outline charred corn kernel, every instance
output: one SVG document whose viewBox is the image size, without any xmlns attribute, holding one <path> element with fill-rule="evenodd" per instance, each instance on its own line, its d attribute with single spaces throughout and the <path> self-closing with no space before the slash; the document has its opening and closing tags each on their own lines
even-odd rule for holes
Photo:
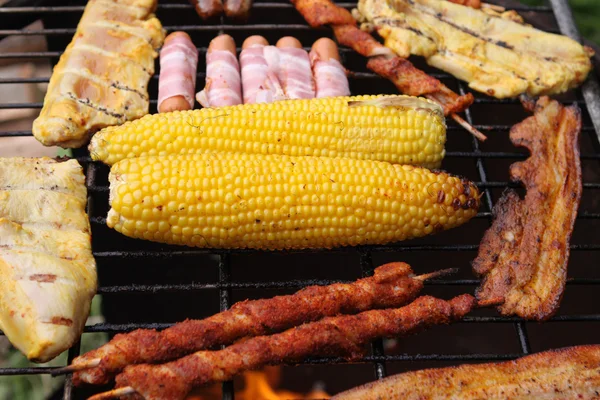
<svg viewBox="0 0 600 400">
<path fill-rule="evenodd" d="M 446 128 L 442 110 L 437 104 L 425 99 L 406 96 L 385 96 L 381 95 L 282 101 L 268 104 L 253 104 L 150 115 L 121 125 L 103 129 L 93 137 L 89 148 L 93 159 L 112 165 L 122 159 L 142 156 L 199 153 L 209 151 L 289 155 L 294 156 L 321 156 L 376 160 L 434 168 L 439 167 L 445 154 Z"/>
<path fill-rule="evenodd" d="M 224 153 L 207 153 L 191 155 L 132 158 L 121 161 L 113 166 L 109 175 L 111 208 L 107 218 L 107 225 L 128 236 L 172 244 L 229 249 L 235 248 L 274 249 L 329 248 L 348 245 L 381 244 L 422 236 L 461 225 L 475 215 L 479 206 L 479 193 L 474 184 L 442 172 L 435 172 L 419 167 L 344 158 L 310 157 Z M 153 183 L 158 183 L 165 195 L 151 201 L 138 200 L 131 194 L 139 189 L 142 198 L 156 198 Z M 145 175 L 146 170 L 155 171 L 152 175 Z M 137 205 L 142 213 L 133 211 Z"/>
</svg>

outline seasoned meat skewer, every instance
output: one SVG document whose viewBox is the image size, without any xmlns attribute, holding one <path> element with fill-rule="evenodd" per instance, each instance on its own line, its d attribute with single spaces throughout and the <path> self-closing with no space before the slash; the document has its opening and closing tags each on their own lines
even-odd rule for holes
<svg viewBox="0 0 600 400">
<path fill-rule="evenodd" d="M 132 394 L 134 399 L 184 399 L 186 395 L 193 387 L 216 381 L 222 381 L 230 379 L 237 374 L 246 370 L 259 368 L 271 363 L 296 362 L 310 356 L 337 356 L 341 355 L 351 358 L 361 356 L 362 346 L 379 337 L 403 336 L 417 332 L 433 325 L 450 323 L 461 318 L 471 310 L 475 304 L 475 300 L 471 295 L 465 294 L 448 301 L 428 296 L 421 297 L 405 307 L 393 309 L 366 311 L 357 315 L 349 316 L 328 317 L 316 322 L 310 323 L 270 336 L 259 336 L 230 346 L 220 351 L 201 351 L 167 364 L 157 365 L 146 364 L 129 366 L 117 377 L 118 395 Z M 89 398 L 93 400 L 104 399 L 116 392 L 108 392 Z"/>
<path fill-rule="evenodd" d="M 188 320 L 160 332 L 153 330 L 137 330 L 128 334 L 118 334 L 107 344 L 76 358 L 68 369 L 74 370 L 90 368 L 84 371 L 77 372 L 74 377 L 75 383 L 101 384 L 106 382 L 126 365 L 147 362 L 165 361 L 217 345 L 228 344 L 242 337 L 261 335 L 283 330 L 306 322 L 341 313 L 355 313 L 374 308 L 396 307 L 406 304 L 416 297 L 422 288 L 424 279 L 431 278 L 432 274 L 413 277 L 411 267 L 404 263 L 390 263 L 377 268 L 373 277 L 365 278 L 349 284 L 334 284 L 327 286 L 311 286 L 291 295 L 237 303 L 231 309 L 202 320 Z"/>
<path fill-rule="evenodd" d="M 600 387 L 600 345 L 588 345 L 549 351 L 527 356 L 514 361 L 452 367 L 409 372 L 396 375 L 352 389 L 334 396 L 331 400 L 385 400 L 398 399 L 409 400 L 432 399 L 459 399 L 463 400 L 488 399 L 589 399 L 598 399 L 598 387 Z"/>
</svg>

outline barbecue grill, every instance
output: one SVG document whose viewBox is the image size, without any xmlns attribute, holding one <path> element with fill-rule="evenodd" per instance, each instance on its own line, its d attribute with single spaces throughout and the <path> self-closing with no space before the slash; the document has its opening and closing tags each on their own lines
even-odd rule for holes
<svg viewBox="0 0 600 400">
<path fill-rule="evenodd" d="M 527 116 L 517 100 L 497 100 L 474 92 L 475 102 L 466 113 L 466 120 L 490 137 L 484 144 L 479 142 L 449 119 L 447 150 L 443 168 L 477 182 L 484 194 L 481 210 L 475 219 L 461 227 L 433 236 L 392 245 L 328 250 L 313 250 L 289 252 L 215 251 L 161 245 L 127 238 L 106 227 L 105 218 L 108 208 L 108 167 L 92 161 L 84 149 L 73 153 L 87 172 L 88 206 L 100 282 L 98 293 L 102 295 L 106 322 L 87 326 L 84 332 L 107 332 L 111 334 L 142 328 L 163 328 L 186 318 L 199 318 L 226 309 L 236 301 L 291 292 L 308 285 L 347 281 L 371 274 L 375 266 L 388 261 L 407 261 L 418 274 L 449 267 L 460 267 L 458 275 L 428 282 L 425 293 L 447 298 L 458 293 L 473 292 L 479 281 L 471 275 L 469 262 L 475 257 L 480 239 L 491 222 L 491 209 L 505 188 L 519 186 L 508 182 L 508 166 L 527 157 L 526 151 L 511 146 L 508 137 L 509 128 Z M 557 347 L 596 342 L 600 328 L 600 256 L 600 205 L 598 199 L 600 184 L 600 91 L 594 75 L 581 88 L 558 97 L 562 103 L 578 103 L 583 113 L 581 148 L 584 191 L 572 240 L 568 283 L 560 312 L 548 322 L 541 324 L 500 316 L 493 310 L 479 310 L 452 326 L 436 327 L 425 333 L 399 341 L 375 341 L 368 355 L 350 364 L 338 358 L 309 359 L 299 366 L 285 368 L 284 387 L 292 389 L 307 389 L 306 382 L 320 379 L 332 393 L 369 381 L 407 370 L 470 362 L 509 360 L 529 353 Z M 236 24 L 224 20 L 204 24 L 185 0 L 159 1 L 157 13 L 167 31 L 183 30 L 189 33 L 200 52 L 198 91 L 204 84 L 204 58 L 208 42 L 219 33 L 229 33 L 240 44 L 249 34 L 262 34 L 273 44 L 280 36 L 295 35 L 306 47 L 322 36 L 334 37 L 329 29 L 311 29 L 287 0 L 256 0 L 248 24 Z M 0 59 L 48 59 L 53 66 L 71 38 L 85 5 L 84 0 L 12 0 L 0 10 L 0 38 L 9 35 L 40 35 L 46 38 L 49 51 L 0 54 Z M 581 40 L 566 0 L 551 0 L 546 6 L 515 7 L 531 24 Z M 365 59 L 346 48 L 341 48 L 342 63 L 353 72 L 350 81 L 352 94 L 397 93 L 393 84 L 366 70 Z M 466 85 L 415 60 L 416 64 L 461 94 L 468 90 Z M 106 388 L 74 389 L 68 377 L 64 386 L 64 399 L 80 398 Z M 48 368 L 15 368 L 8 366 L 0 369 L 0 375 L 49 374 Z M 49 77 L 37 78 L 0 78 L 0 90 L 11 84 L 32 84 L 47 82 Z M 42 103 L 0 104 L 0 109 L 41 109 Z M 0 137 L 31 136 L 31 130 L 21 131 L 0 131 Z M 234 398 L 234 383 L 226 382 L 222 390 L 223 399 Z M 23 30 L 23 26 L 37 19 L 43 19 L 44 29 Z M 158 78 L 156 74 L 150 82 L 150 97 L 156 100 Z M 69 352 L 69 362 L 80 353 L 78 343 Z M 356 3 L 349 2 L 341 5 L 351 9 Z M 155 100 L 151 104 L 151 112 L 157 112 Z"/>
</svg>

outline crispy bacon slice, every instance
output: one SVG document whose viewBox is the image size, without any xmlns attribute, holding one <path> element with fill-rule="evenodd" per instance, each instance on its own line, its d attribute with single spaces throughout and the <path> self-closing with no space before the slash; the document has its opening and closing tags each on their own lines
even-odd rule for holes
<svg viewBox="0 0 600 400">
<path fill-rule="evenodd" d="M 396 56 L 393 52 L 375 39 L 367 32 L 361 30 L 356 26 L 356 22 L 349 11 L 336 5 L 330 0 L 290 0 L 311 27 L 319 27 L 325 25 L 331 25 L 338 42 L 342 45 L 349 47 L 365 57 L 375 57 L 376 59 L 369 62 L 368 67 L 381 76 L 391 80 L 401 92 L 415 96 L 429 95 L 427 97 L 439 103 L 443 108 L 446 115 L 462 112 L 473 102 L 473 96 L 469 94 L 461 96 L 453 92 L 439 81 L 413 66 L 409 61 Z"/>
<path fill-rule="evenodd" d="M 578 141 L 581 128 L 580 110 L 576 105 L 565 107 L 547 97 L 541 97 L 535 107 L 535 114 L 512 128 L 510 138 L 515 145 L 526 147 L 532 154 L 526 161 L 513 164 L 510 171 L 512 180 L 522 181 L 528 191 L 522 201 L 512 189 L 506 192 L 493 210 L 496 219 L 483 237 L 477 258 L 473 262 L 474 273 L 485 277 L 477 293 L 479 299 L 505 298 L 505 303 L 498 308 L 503 315 L 517 315 L 527 319 L 544 320 L 552 316 L 558 309 L 565 285 L 569 252 L 569 244 L 582 192 L 582 183 Z"/>
<path fill-rule="evenodd" d="M 228 380 L 237 374 L 246 370 L 259 368 L 268 364 L 287 362 L 296 362 L 310 356 L 342 356 L 353 358 L 362 355 L 363 346 L 376 338 L 408 335 L 438 324 L 448 324 L 461 318 L 475 306 L 475 300 L 471 295 L 465 294 L 448 301 L 428 296 L 421 297 L 405 307 L 395 309 L 373 310 L 350 316 L 328 317 L 316 322 L 305 324 L 271 336 L 260 336 L 237 343 L 219 351 L 202 351 L 169 363 L 160 365 L 143 364 L 126 367 L 123 373 L 117 377 L 117 385 L 122 392 L 131 393 L 135 399 L 184 399 L 191 388 L 211 382 Z M 102 394 L 95 399 L 107 397 Z"/>
<path fill-rule="evenodd" d="M 397 307 L 406 304 L 415 298 L 423 287 L 423 280 L 429 276 L 414 277 L 410 265 L 403 263 L 388 263 L 377 268 L 373 277 L 368 277 L 349 284 L 334 284 L 326 286 L 310 286 L 292 295 L 236 303 L 231 309 L 202 320 L 188 320 L 160 332 L 155 330 L 137 330 L 128 334 L 117 334 L 110 342 L 75 359 L 72 366 L 67 368 L 77 370 L 89 367 L 74 374 L 74 383 L 104 384 L 125 366 L 137 363 L 165 361 L 218 345 L 229 344 L 240 338 L 267 334 L 279 331 L 307 322 L 342 313 L 355 313 L 374 308 Z"/>
<path fill-rule="evenodd" d="M 421 370 L 396 375 L 352 389 L 334 396 L 332 400 L 376 400 L 398 399 L 409 400 L 432 399 L 459 399 L 464 400 L 487 399 L 544 399 L 548 400 L 571 399 L 599 399 L 600 393 L 600 345 L 588 345 L 552 350 L 531 355 L 513 361 Z"/>
</svg>

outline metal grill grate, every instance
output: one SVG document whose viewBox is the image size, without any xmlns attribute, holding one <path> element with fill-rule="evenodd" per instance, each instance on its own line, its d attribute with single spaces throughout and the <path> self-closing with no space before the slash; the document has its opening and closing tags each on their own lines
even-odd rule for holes
<svg viewBox="0 0 600 400">
<path fill-rule="evenodd" d="M 517 100 L 498 100 L 475 93 L 475 103 L 466 114 L 467 121 L 491 137 L 484 145 L 471 138 L 460 127 L 449 122 L 447 152 L 443 168 L 475 180 L 485 194 L 481 212 L 467 225 L 433 237 L 392 245 L 333 250 L 262 253 L 250 251 L 226 252 L 165 246 L 130 240 L 106 228 L 105 221 L 108 194 L 107 167 L 93 162 L 83 151 L 75 154 L 86 170 L 88 192 L 88 212 L 92 225 L 94 250 L 100 277 L 99 293 L 112 308 L 120 308 L 126 300 L 132 303 L 107 318 L 108 322 L 87 326 L 85 332 L 117 333 L 139 328 L 164 328 L 186 317 L 192 308 L 203 308 L 186 300 L 202 292 L 216 298 L 214 310 L 204 309 L 205 314 L 226 309 L 235 301 L 247 297 L 264 297 L 272 295 L 266 291 L 291 291 L 308 285 L 325 284 L 371 274 L 375 265 L 391 260 L 408 261 L 419 273 L 425 267 L 431 269 L 452 266 L 462 267 L 459 277 L 427 282 L 427 292 L 437 294 L 472 291 L 479 282 L 471 277 L 468 264 L 477 251 L 479 241 L 491 218 L 490 211 L 504 188 L 517 186 L 508 182 L 508 164 L 528 157 L 524 152 L 511 146 L 507 134 L 512 125 L 526 117 Z M 381 379 L 389 372 L 453 363 L 511 359 L 550 347 L 590 342 L 594 337 L 586 331 L 600 328 L 600 310 L 594 308 L 594 291 L 600 286 L 599 258 L 600 242 L 596 234 L 600 225 L 600 206 L 595 198 L 600 188 L 600 145 L 600 92 L 594 76 L 581 89 L 559 97 L 563 102 L 578 103 L 583 110 L 584 123 L 581 145 L 581 156 L 584 173 L 584 192 L 571 247 L 572 253 L 565 302 L 560 313 L 545 324 L 531 324 L 514 317 L 503 317 L 490 310 L 479 311 L 456 324 L 473 330 L 476 325 L 505 332 L 504 325 L 514 325 L 514 333 L 504 339 L 509 344 L 477 343 L 473 335 L 449 337 L 457 332 L 433 328 L 424 339 L 432 349 L 410 340 L 416 349 L 386 350 L 382 341 L 373 342 L 371 353 L 357 362 L 373 366 L 375 378 Z M 202 24 L 188 3 L 160 3 L 156 12 L 168 31 L 186 30 L 197 44 L 205 44 L 218 33 L 229 32 L 240 44 L 247 35 L 262 33 L 272 42 L 282 35 L 293 34 L 307 45 L 320 36 L 332 36 L 329 29 L 312 30 L 308 27 L 290 4 L 282 0 L 275 2 L 256 2 L 248 25 L 234 25 L 226 23 Z M 84 7 L 83 1 L 73 1 L 69 4 L 39 7 L 0 7 L 0 32 L 0 37 L 7 35 L 40 35 L 46 37 L 49 51 L 2 53 L 0 59 L 42 59 L 54 64 L 71 38 Z M 556 29 L 580 41 L 566 0 L 551 0 L 551 5 L 515 8 L 531 23 L 547 22 L 546 30 Z M 365 69 L 365 61 L 348 49 L 341 49 L 343 65 L 355 72 L 351 79 L 352 93 L 396 93 L 392 85 Z M 160 310 L 146 310 L 147 317 L 137 317 L 144 305 L 142 301 L 135 302 L 135 295 L 145 300 L 173 294 L 186 297 L 183 316 L 162 315 Z M 271 266 L 286 261 L 303 263 L 307 256 L 309 260 L 328 259 L 322 263 L 349 263 L 345 273 L 336 275 L 339 267 L 332 266 L 331 274 L 306 267 L 312 276 L 298 278 L 299 272 L 291 267 L 289 273 Z M 458 92 L 467 92 L 466 86 L 452 77 L 418 64 Z M 0 375 L 46 374 L 49 368 L 16 368 L 0 368 Z M 49 78 L 0 78 L 0 91 L 5 85 L 47 83 Z M 0 109 L 40 109 L 41 103 L 0 103 Z M 37 19 L 43 19 L 45 29 L 24 31 L 15 26 L 16 21 L 23 25 Z M 331 364 L 335 367 L 346 362 L 336 357 L 306 360 L 307 365 Z M 64 388 L 64 399 L 79 398 L 81 394 L 67 378 Z M 199 47 L 201 61 L 198 70 L 198 88 L 203 87 L 205 47 Z M 0 137 L 32 136 L 30 130 L 0 131 Z M 233 399 L 233 383 L 223 384 L 223 399 Z M 157 78 L 155 74 L 150 85 L 151 98 L 156 98 Z M 69 363 L 79 352 L 79 344 L 69 351 Z M 555 341 L 546 339 L 561 329 L 565 332 Z M 200 262 L 215 266 L 199 269 Z M 344 7 L 352 8 L 356 3 L 341 3 Z M 143 279 L 129 279 L 136 274 L 144 275 Z M 150 110 L 155 113 L 156 101 L 152 101 Z M 359 383 L 348 381 L 345 388 Z M 536 332 L 532 340 L 529 330 Z M 451 352 L 448 346 L 457 343 Z M 190 265 L 190 270 L 178 268 Z"/>
</svg>

